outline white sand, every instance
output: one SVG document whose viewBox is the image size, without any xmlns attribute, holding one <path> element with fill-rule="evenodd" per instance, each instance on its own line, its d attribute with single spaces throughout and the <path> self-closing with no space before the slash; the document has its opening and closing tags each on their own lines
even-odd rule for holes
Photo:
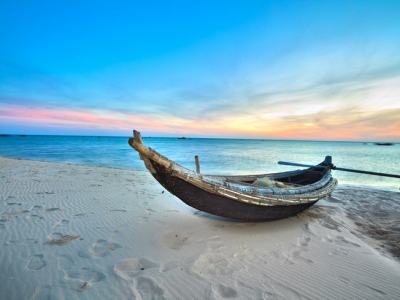
<svg viewBox="0 0 400 300">
<path fill-rule="evenodd" d="M 267 299 L 400 299 L 400 261 L 380 250 L 385 249 L 356 228 L 361 219 L 351 215 L 348 202 L 357 203 L 370 197 L 381 197 L 383 201 L 400 200 L 398 193 L 338 187 L 331 199 L 324 200 L 297 216 L 273 222 L 257 223 L 236 222 L 211 216 L 192 209 L 167 192 L 146 172 L 0 158 L 0 299 Z M 395 220 L 394 232 L 399 231 L 398 213 L 390 216 Z"/>
</svg>

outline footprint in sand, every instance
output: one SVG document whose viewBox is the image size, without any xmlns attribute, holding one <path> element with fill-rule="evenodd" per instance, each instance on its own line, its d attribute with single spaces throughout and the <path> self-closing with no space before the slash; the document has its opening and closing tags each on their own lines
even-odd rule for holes
<svg viewBox="0 0 400 300">
<path fill-rule="evenodd" d="M 162 288 L 156 284 L 156 282 L 153 278 L 149 277 L 139 276 L 134 282 L 134 288 L 135 288 L 134 292 L 137 299 L 154 299 L 165 300 L 168 298 L 164 297 L 164 292 Z"/>
<path fill-rule="evenodd" d="M 172 261 L 165 261 L 161 263 L 159 271 L 162 272 L 167 272 L 171 270 L 175 269 L 181 266 L 181 262 L 177 261 L 176 261 L 170 260 Z"/>
<path fill-rule="evenodd" d="M 286 264 L 292 264 L 300 262 L 311 263 L 314 261 L 303 256 L 306 251 L 307 253 L 307 248 L 310 241 L 310 237 L 306 237 L 302 236 L 304 237 L 298 238 L 297 243 L 295 247 L 283 253 L 283 255 L 276 253 L 277 258 L 283 258 L 282 262 Z"/>
<path fill-rule="evenodd" d="M 121 278 L 128 281 L 129 283 L 133 282 L 132 288 L 134 292 L 137 299 L 165 299 L 163 290 L 157 282 L 149 275 L 154 274 L 161 274 L 158 272 L 163 272 L 167 271 L 176 267 L 175 262 L 164 264 L 159 270 L 159 264 L 155 262 L 149 260 L 145 258 L 132 258 L 120 262 L 115 265 L 114 270 L 115 274 Z"/>
<path fill-rule="evenodd" d="M 63 272 L 64 274 L 63 278 L 61 279 L 60 283 L 69 285 L 71 289 L 82 292 L 90 287 L 90 282 L 95 283 L 93 282 L 98 282 L 106 279 L 106 275 L 104 273 L 85 267 L 80 268 L 76 265 L 75 265 L 73 260 L 70 256 L 64 255 L 59 256 L 57 261 L 59 270 Z"/>
<path fill-rule="evenodd" d="M 89 268 L 83 267 L 76 271 L 67 272 L 66 274 L 67 274 L 69 278 L 74 278 L 79 279 L 85 282 L 98 282 L 104 280 L 106 277 L 102 272 L 96 271 Z"/>
<path fill-rule="evenodd" d="M 193 272 L 203 276 L 210 275 L 228 275 L 232 274 L 235 270 L 229 261 L 225 257 L 225 255 L 217 253 L 203 253 L 195 260 L 191 268 Z"/>
<path fill-rule="evenodd" d="M 120 262 L 114 266 L 114 272 L 120 277 L 126 280 L 129 280 L 145 272 L 148 273 L 149 271 L 153 271 L 160 266 L 157 263 L 146 259 L 147 258 L 132 258 Z"/>
<path fill-rule="evenodd" d="M 46 266 L 46 263 L 43 258 L 45 257 L 41 254 L 37 254 L 32 257 L 31 258 L 28 263 L 27 266 L 28 269 L 36 271 L 41 269 Z"/>
<path fill-rule="evenodd" d="M 78 270 L 72 271 L 63 271 L 64 275 L 60 282 L 62 284 L 67 284 L 71 289 L 79 292 L 83 292 L 88 289 L 91 285 L 91 283 L 96 283 L 102 281 L 106 279 L 106 275 L 101 272 L 84 267 L 83 267 Z"/>
<path fill-rule="evenodd" d="M 320 222 L 322 226 L 323 226 L 329 229 L 336 230 L 336 231 L 341 232 L 340 228 L 342 227 L 342 224 L 341 224 L 335 220 L 330 216 L 328 216 Z"/>
<path fill-rule="evenodd" d="M 58 269 L 62 271 L 66 274 L 65 278 L 72 278 L 79 279 L 86 282 L 89 281 L 93 282 L 97 282 L 105 279 L 107 277 L 101 272 L 92 270 L 92 269 L 87 268 L 83 267 L 79 269 L 77 265 L 76 265 L 71 257 L 67 255 L 62 255 L 57 258 L 57 263 Z"/>
<path fill-rule="evenodd" d="M 109 254 L 110 252 L 120 248 L 122 248 L 122 246 L 116 243 L 110 243 L 106 240 L 102 239 L 99 239 L 92 245 L 90 250 L 95 256 L 99 257 L 103 257 Z"/>
<path fill-rule="evenodd" d="M 313 263 L 313 260 L 307 258 L 303 256 L 303 250 L 295 250 L 297 251 L 293 251 L 291 257 L 294 262 L 298 262 Z"/>
<path fill-rule="evenodd" d="M 294 260 L 295 261 L 299 261 L 309 263 L 313 263 L 313 260 L 307 258 L 301 255 L 308 250 L 307 249 L 309 243 L 311 239 L 310 237 L 306 237 L 302 236 L 304 237 L 298 238 L 297 245 L 300 249 L 293 251 L 292 256 Z"/>
<path fill-rule="evenodd" d="M 328 255 L 333 256 L 339 256 L 346 255 L 350 252 L 348 250 L 341 248 L 336 248 L 338 249 L 334 249 L 334 250 L 329 252 Z"/>
<path fill-rule="evenodd" d="M 309 246 L 308 245 L 308 244 L 311 239 L 308 237 L 301 237 L 303 238 L 299 238 L 297 242 L 297 245 L 303 247 Z"/>
<path fill-rule="evenodd" d="M 118 249 L 122 248 L 122 246 L 116 243 L 110 243 L 106 240 L 102 239 L 99 239 L 94 242 L 91 246 L 88 251 L 83 250 L 79 251 L 78 255 L 81 257 L 88 258 L 95 258 L 104 257 L 110 254 L 110 252 Z"/>
<path fill-rule="evenodd" d="M 72 268 L 74 264 L 73 260 L 68 256 L 66 255 L 60 255 L 62 256 L 58 257 L 58 268 L 63 271 L 68 270 Z"/>
<path fill-rule="evenodd" d="M 237 297 L 238 294 L 236 290 L 235 289 L 228 286 L 226 286 L 222 284 L 217 284 L 219 285 L 213 285 L 212 288 L 213 293 L 215 297 L 215 298 L 219 299 L 220 298 L 233 298 Z"/>
<path fill-rule="evenodd" d="M 161 245 L 166 248 L 177 250 L 181 249 L 186 243 L 187 245 L 187 240 L 189 239 L 189 235 L 185 233 L 176 232 L 172 232 L 167 234 L 166 234 L 162 240 L 161 241 Z"/>
<path fill-rule="evenodd" d="M 348 239 L 345 237 L 339 236 L 335 236 L 329 235 L 323 238 L 322 237 L 322 241 L 327 242 L 331 242 L 339 245 L 342 246 L 361 247 L 361 245 Z"/>
<path fill-rule="evenodd" d="M 355 247 L 361 247 L 361 245 L 346 238 L 341 236 L 337 236 L 336 238 L 336 242 L 339 244 L 344 245 L 349 245 Z"/>
</svg>

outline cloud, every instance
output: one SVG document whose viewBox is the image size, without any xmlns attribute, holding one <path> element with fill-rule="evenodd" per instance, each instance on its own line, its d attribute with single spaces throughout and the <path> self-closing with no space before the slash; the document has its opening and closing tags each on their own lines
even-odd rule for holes
<svg viewBox="0 0 400 300">
<path fill-rule="evenodd" d="M 400 139 L 399 128 L 400 61 L 394 56 L 391 61 L 374 54 L 349 61 L 350 54 L 332 49 L 326 55 L 315 50 L 306 54 L 289 47 L 286 53 L 276 56 L 273 63 L 268 55 L 257 65 L 255 60 L 245 60 L 228 68 L 229 59 L 217 65 L 223 70 L 205 66 L 201 71 L 192 71 L 202 66 L 197 64 L 188 68 L 165 63 L 162 69 L 149 70 L 142 74 L 142 69 L 127 68 L 102 71 L 97 74 L 67 74 L 47 73 L 41 70 L 4 62 L 0 63 L 0 103 L 3 107 L 0 114 L 11 123 L 38 124 L 44 128 L 54 126 L 105 130 L 109 127 L 122 132 L 133 128 L 161 134 L 174 134 L 241 137 L 246 136 L 265 138 L 367 139 L 382 138 Z M 310 60 L 311 53 L 317 55 L 316 60 Z"/>
</svg>

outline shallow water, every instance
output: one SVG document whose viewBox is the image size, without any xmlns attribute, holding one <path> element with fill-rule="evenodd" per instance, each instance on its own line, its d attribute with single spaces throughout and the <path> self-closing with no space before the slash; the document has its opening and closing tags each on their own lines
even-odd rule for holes
<svg viewBox="0 0 400 300">
<path fill-rule="evenodd" d="M 278 161 L 287 161 L 308 164 L 315 164 L 321 162 L 326 155 L 331 155 L 336 166 L 344 168 L 357 169 L 383 173 L 400 174 L 400 143 L 392 146 L 378 146 L 373 143 L 347 142 L 303 141 L 258 140 L 250 139 L 189 139 L 143 137 L 144 143 L 171 159 L 188 168 L 195 169 L 194 155 L 200 156 L 201 172 L 207 174 L 213 173 L 220 174 L 244 174 L 278 172 L 297 169 L 298 167 L 285 166 L 277 164 Z M 46 136 L 26 136 L 10 135 L 0 137 L 0 156 L 14 158 L 61 162 L 139 170 L 145 170 L 143 163 L 139 158 L 137 152 L 127 144 L 128 137 Z M 394 191 L 399 191 L 400 185 L 400 179 L 367 175 L 338 171 L 333 171 L 334 176 L 339 180 L 339 184 L 347 184 Z"/>
</svg>

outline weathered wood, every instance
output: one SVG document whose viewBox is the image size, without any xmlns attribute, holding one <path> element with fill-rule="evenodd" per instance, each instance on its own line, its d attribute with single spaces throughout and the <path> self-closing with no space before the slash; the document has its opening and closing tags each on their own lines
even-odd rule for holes
<svg viewBox="0 0 400 300">
<path fill-rule="evenodd" d="M 146 167 L 157 181 L 173 194 L 189 205 L 208 213 L 229 218 L 251 221 L 273 220 L 290 216 L 308 208 L 319 200 L 330 195 L 337 185 L 337 180 L 330 175 L 331 160 L 328 156 L 324 162 L 320 163 L 321 170 L 313 166 L 309 169 L 286 172 L 254 175 L 223 176 L 219 175 L 206 175 L 200 174 L 200 163 L 196 164 L 196 172 L 188 169 L 170 160 L 152 149 L 145 146 L 142 141 L 139 132 L 134 131 L 134 138 L 130 138 L 128 142 L 138 152 Z M 264 187 L 253 184 L 254 180 L 266 177 L 273 182 L 277 182 L 275 186 Z"/>
<path fill-rule="evenodd" d="M 199 158 L 196 154 L 195 158 L 196 168 L 196 173 L 200 173 L 200 163 Z"/>
<path fill-rule="evenodd" d="M 216 195 L 208 192 L 203 189 L 193 185 L 182 179 L 172 176 L 160 165 L 153 163 L 153 167 L 158 171 L 153 175 L 158 182 L 171 193 L 176 196 L 189 206 L 207 213 L 227 218 L 253 222 L 268 221 L 285 218 L 296 214 L 308 208 L 319 200 L 293 205 L 285 205 L 263 206 L 233 200 L 221 195 Z"/>
</svg>

